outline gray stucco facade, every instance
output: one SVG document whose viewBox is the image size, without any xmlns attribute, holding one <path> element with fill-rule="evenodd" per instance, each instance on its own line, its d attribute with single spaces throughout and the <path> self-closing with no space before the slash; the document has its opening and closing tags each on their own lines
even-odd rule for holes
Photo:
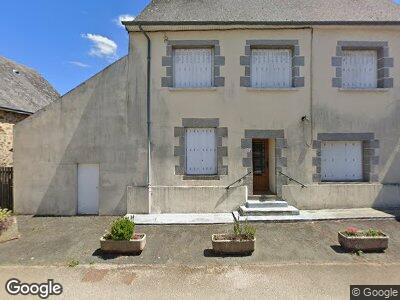
<svg viewBox="0 0 400 300">
<path fill-rule="evenodd" d="M 147 39 L 138 29 L 130 29 L 130 53 L 42 110 L 16 125 L 14 132 L 14 189 L 16 213 L 46 215 L 77 215 L 77 169 L 79 164 L 99 164 L 99 215 L 122 215 L 128 213 L 186 213 L 229 212 L 244 204 L 253 193 L 253 176 L 249 175 L 229 189 L 227 187 L 253 169 L 253 139 L 268 139 L 270 147 L 270 190 L 278 197 L 301 209 L 368 207 L 391 208 L 400 206 L 400 99 L 400 67 L 394 54 L 400 53 L 400 32 L 397 27 L 393 28 L 342 25 L 334 28 L 294 26 L 290 28 L 254 28 L 222 30 L 218 27 L 204 30 L 188 26 L 160 29 L 143 26 L 152 41 L 150 90 L 151 94 L 151 156 L 150 173 L 147 168 L 148 148 L 146 94 Z M 286 89 L 253 89 L 248 86 L 250 48 L 257 47 L 290 47 L 293 51 L 293 87 Z M 335 83 L 340 77 L 340 47 L 348 47 L 343 41 L 357 41 L 353 46 L 381 47 L 379 88 L 372 90 L 343 90 Z M 326 140 L 358 140 L 363 142 L 363 182 L 321 182 L 320 142 Z M 202 89 L 173 89 L 172 48 L 177 47 L 214 47 L 214 86 Z M 214 128 L 216 132 L 217 173 L 212 176 L 188 176 L 185 171 L 185 128 Z M 291 177 L 304 184 L 305 188 L 281 174 Z M 370 44 L 383 40 L 382 44 Z"/>
</svg>

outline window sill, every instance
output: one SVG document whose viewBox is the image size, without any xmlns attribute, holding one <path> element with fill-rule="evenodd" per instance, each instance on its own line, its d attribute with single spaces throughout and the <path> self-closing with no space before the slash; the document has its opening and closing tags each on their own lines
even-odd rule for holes
<svg viewBox="0 0 400 300">
<path fill-rule="evenodd" d="M 169 88 L 168 87 L 169 91 L 173 92 L 178 91 L 176 92 L 181 91 L 216 91 L 217 89 L 217 87 L 209 87 L 207 88 Z"/>
<path fill-rule="evenodd" d="M 250 91 L 297 91 L 300 89 L 298 88 L 293 87 L 291 88 L 259 88 L 251 87 L 247 87 L 247 90 Z"/>
<path fill-rule="evenodd" d="M 345 92 L 385 92 L 389 91 L 389 88 L 370 88 L 366 89 L 358 88 L 340 88 L 337 90 Z"/>
<path fill-rule="evenodd" d="M 220 176 L 218 175 L 183 175 L 183 180 L 220 180 Z"/>
</svg>

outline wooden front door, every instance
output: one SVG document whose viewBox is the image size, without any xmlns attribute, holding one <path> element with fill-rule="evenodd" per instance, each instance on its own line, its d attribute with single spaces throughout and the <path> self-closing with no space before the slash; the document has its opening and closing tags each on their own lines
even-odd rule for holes
<svg viewBox="0 0 400 300">
<path fill-rule="evenodd" d="M 253 139 L 252 144 L 252 151 L 253 173 L 253 194 L 255 195 L 266 194 L 269 190 L 269 175 L 268 152 L 268 139 Z"/>
</svg>

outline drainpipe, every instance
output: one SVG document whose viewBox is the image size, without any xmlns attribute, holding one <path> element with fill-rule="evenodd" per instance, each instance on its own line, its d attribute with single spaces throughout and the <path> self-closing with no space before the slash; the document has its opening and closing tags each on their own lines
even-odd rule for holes
<svg viewBox="0 0 400 300">
<path fill-rule="evenodd" d="M 313 95 L 313 78 L 314 80 L 313 73 L 313 62 L 314 56 L 313 58 L 314 36 L 314 32 L 313 27 L 311 27 L 310 52 L 310 136 L 311 134 L 310 141 L 310 149 L 312 146 L 313 141 L 314 137 L 313 135 L 314 133 L 314 124 L 313 105 L 313 100 L 314 102 Z"/>
<path fill-rule="evenodd" d="M 147 162 L 147 185 L 149 189 L 149 194 L 151 191 L 151 96 L 151 91 L 150 87 L 151 77 L 151 41 L 148 35 L 143 29 L 141 25 L 139 25 L 139 30 L 143 33 L 147 40 L 147 95 L 146 93 L 147 99 L 147 137 L 148 135 L 147 146 L 148 153 Z"/>
</svg>

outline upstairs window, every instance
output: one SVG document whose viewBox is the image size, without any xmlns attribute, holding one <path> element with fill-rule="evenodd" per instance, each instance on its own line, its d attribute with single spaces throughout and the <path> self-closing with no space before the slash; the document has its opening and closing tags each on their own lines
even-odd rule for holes
<svg viewBox="0 0 400 300">
<path fill-rule="evenodd" d="M 251 50 L 251 64 L 250 68 L 251 72 L 251 86 L 257 88 L 288 88 L 292 87 L 292 50 L 288 49 L 258 49 L 256 48 Z"/>
<path fill-rule="evenodd" d="M 360 89 L 377 88 L 377 50 L 343 50 L 342 67 L 342 88 L 355 88 Z"/>
<path fill-rule="evenodd" d="M 186 175 L 213 175 L 217 174 L 217 152 L 216 141 L 215 128 L 186 128 Z"/>
<path fill-rule="evenodd" d="M 205 88 L 213 86 L 213 48 L 175 48 L 173 54 L 173 71 L 174 87 L 179 88 Z"/>
</svg>

